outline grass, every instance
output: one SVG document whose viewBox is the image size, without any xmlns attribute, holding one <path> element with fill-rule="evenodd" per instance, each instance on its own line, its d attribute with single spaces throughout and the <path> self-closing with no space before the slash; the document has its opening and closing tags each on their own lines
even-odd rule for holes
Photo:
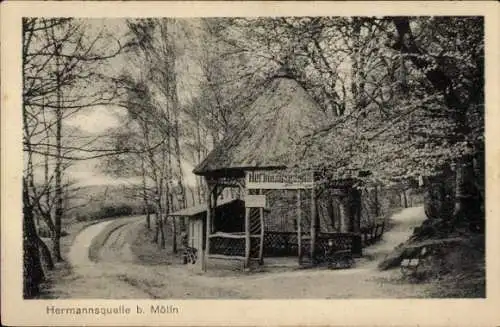
<svg viewBox="0 0 500 327">
<path fill-rule="evenodd" d="M 432 297 L 445 298 L 485 298 L 486 294 L 485 265 L 485 258 L 484 235 L 477 235 L 465 239 L 462 243 L 444 250 L 442 256 L 437 257 L 431 262 L 430 273 L 430 281 L 433 286 L 429 295 Z"/>
<path fill-rule="evenodd" d="M 410 283 L 429 283 L 430 287 L 428 289 L 427 296 L 431 298 L 484 298 L 486 294 L 485 275 L 485 258 L 484 235 L 471 235 L 461 237 L 460 241 L 441 245 L 435 247 L 431 254 L 425 257 L 419 267 L 416 275 L 411 275 L 402 279 L 403 282 Z M 395 255 L 392 260 L 393 267 L 399 267 L 399 261 L 395 261 Z M 402 249 L 396 249 L 395 253 L 402 253 Z"/>
<path fill-rule="evenodd" d="M 137 232 L 136 238 L 131 243 L 131 250 L 132 252 L 140 263 L 146 265 L 162 265 L 181 264 L 181 254 L 179 250 L 175 255 L 172 251 L 172 238 L 167 235 L 165 247 L 163 250 L 158 244 L 153 242 L 155 232 L 153 228 L 149 229 L 144 224 Z"/>
</svg>

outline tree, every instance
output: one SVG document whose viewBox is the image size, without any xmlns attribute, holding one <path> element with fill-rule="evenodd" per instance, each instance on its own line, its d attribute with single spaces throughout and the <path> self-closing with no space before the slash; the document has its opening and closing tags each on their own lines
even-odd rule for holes
<svg viewBox="0 0 500 327">
<path fill-rule="evenodd" d="M 453 124 L 453 130 L 448 136 L 448 141 L 451 146 L 459 150 L 450 159 L 456 162 L 455 203 L 454 218 L 461 220 L 467 219 L 474 220 L 481 215 L 480 201 L 481 197 L 480 189 L 485 187 L 478 185 L 485 182 L 475 178 L 474 166 L 479 166 L 478 171 L 484 171 L 484 162 L 474 162 L 474 156 L 480 156 L 484 149 L 483 141 L 484 121 L 483 103 L 484 99 L 484 68 L 483 19 L 479 17 L 455 18 L 438 17 L 424 20 L 412 20 L 419 22 L 418 29 L 432 31 L 416 38 L 412 32 L 411 19 L 407 17 L 399 17 L 393 19 L 397 32 L 397 40 L 393 47 L 398 47 L 406 54 L 413 65 L 424 72 L 427 79 L 442 96 L 445 106 L 430 115 L 447 116 Z"/>
<path fill-rule="evenodd" d="M 430 180 L 444 173 L 449 165 L 457 160 L 468 161 L 469 165 L 458 164 L 455 216 L 468 211 L 464 207 L 477 206 L 465 216 L 476 217 L 481 192 L 473 191 L 482 183 L 463 176 L 473 176 L 474 170 L 481 175 L 481 160 L 475 159 L 476 165 L 471 164 L 471 157 L 466 154 L 472 152 L 481 157 L 483 125 L 483 59 L 482 22 L 480 18 L 446 17 L 340 17 L 336 18 L 259 18 L 223 20 L 217 36 L 232 47 L 227 56 L 244 56 L 245 60 L 238 69 L 263 80 L 273 78 L 275 71 L 285 68 L 286 75 L 298 81 L 331 116 L 331 120 L 307 137 L 308 151 L 297 158 L 298 162 L 307 159 L 316 168 L 335 173 L 335 178 L 356 177 L 358 171 L 367 170 L 371 172 L 369 179 L 389 184 L 412 185 L 421 176 Z M 268 69 L 263 72 L 251 71 L 261 63 Z M 418 31 L 415 37 L 412 32 L 412 28 Z M 466 188 L 469 195 L 464 197 Z"/>
<path fill-rule="evenodd" d="M 116 56 L 123 49 L 118 41 L 103 33 L 92 34 L 83 21 L 64 18 L 23 18 L 23 67 L 23 148 L 25 155 L 25 163 L 23 178 L 26 195 L 23 200 L 30 201 L 25 205 L 24 218 L 26 225 L 25 238 L 39 247 L 51 266 L 50 254 L 45 244 L 41 241 L 36 232 L 31 232 L 32 220 L 41 217 L 51 232 L 52 240 L 52 254 L 57 261 L 62 260 L 60 249 L 61 225 L 64 212 L 65 184 L 63 180 L 64 172 L 74 160 L 84 160 L 113 153 L 115 149 L 101 149 L 92 147 L 96 140 L 78 139 L 77 135 L 66 134 L 64 123 L 69 117 L 82 110 L 101 104 L 108 104 L 113 98 L 116 92 L 107 81 L 102 67 L 107 60 Z M 28 257 L 36 255 L 33 251 L 27 251 L 25 258 L 26 262 L 35 262 L 39 259 Z M 111 40 L 116 41 L 114 49 Z"/>
</svg>

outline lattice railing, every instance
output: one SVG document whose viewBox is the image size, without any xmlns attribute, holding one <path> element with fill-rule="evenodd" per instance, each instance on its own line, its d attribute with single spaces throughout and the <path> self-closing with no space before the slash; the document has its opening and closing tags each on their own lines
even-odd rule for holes
<svg viewBox="0 0 500 327">
<path fill-rule="evenodd" d="M 209 255 L 219 255 L 237 257 L 245 257 L 245 237 L 244 233 L 239 233 L 229 234 L 225 233 L 222 235 L 215 234 L 209 236 Z"/>
<path fill-rule="evenodd" d="M 264 256 L 272 257 L 273 256 L 294 256 L 298 255 L 298 236 L 296 232 L 266 232 L 264 236 Z"/>
<path fill-rule="evenodd" d="M 260 212 L 260 208 L 250 208 L 249 216 L 250 234 L 252 236 L 250 240 L 250 258 L 259 258 L 261 245 L 260 238 L 263 227 L 261 223 Z"/>
<path fill-rule="evenodd" d="M 352 250 L 353 234 L 349 233 L 320 233 L 317 238 L 317 247 L 318 251 L 323 252 L 329 247 L 328 243 L 332 241 L 332 247 L 336 250 Z"/>
</svg>

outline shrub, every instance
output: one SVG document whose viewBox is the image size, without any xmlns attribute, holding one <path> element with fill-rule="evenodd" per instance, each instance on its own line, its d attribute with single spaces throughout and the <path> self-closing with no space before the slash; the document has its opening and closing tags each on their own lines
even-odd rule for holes
<svg viewBox="0 0 500 327">
<path fill-rule="evenodd" d="M 133 210 L 132 206 L 125 204 L 121 204 L 119 205 L 108 205 L 101 207 L 101 208 L 96 215 L 96 218 L 105 218 L 121 216 L 127 216 L 133 214 Z"/>
<path fill-rule="evenodd" d="M 89 221 L 90 219 L 91 218 L 87 215 L 77 215 L 75 218 L 76 221 L 80 222 Z"/>
</svg>

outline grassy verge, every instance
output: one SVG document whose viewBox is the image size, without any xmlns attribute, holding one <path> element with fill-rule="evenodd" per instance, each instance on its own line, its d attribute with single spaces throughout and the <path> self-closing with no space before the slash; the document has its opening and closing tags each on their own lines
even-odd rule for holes
<svg viewBox="0 0 500 327">
<path fill-rule="evenodd" d="M 143 224 L 140 229 L 138 229 L 136 237 L 131 243 L 131 250 L 139 262 L 146 265 L 162 265 L 181 264 L 181 254 L 179 250 L 176 254 L 172 252 L 172 238 L 167 236 L 165 248 L 163 249 L 157 244 L 153 242 L 155 232 L 153 228 L 149 229 Z"/>
<path fill-rule="evenodd" d="M 401 282 L 410 283 L 428 283 L 430 286 L 427 292 L 427 297 L 432 298 L 484 298 L 486 294 L 485 271 L 485 258 L 484 235 L 470 235 L 457 238 L 456 242 L 435 246 L 431 254 L 423 258 L 416 275 L 412 275 L 405 277 L 401 276 Z M 404 246 L 394 251 L 395 255 L 378 266 L 387 269 L 393 268 L 398 269 L 401 256 L 405 250 Z M 415 242 L 408 242 L 408 245 L 415 245 Z M 432 242 L 440 242 L 438 238 Z"/>
<path fill-rule="evenodd" d="M 437 256 L 431 261 L 429 270 L 430 280 L 432 286 L 429 296 L 439 298 L 485 298 L 486 294 L 485 269 L 485 256 L 484 235 L 467 237 L 463 242 L 453 247 L 444 250 L 442 256 Z"/>
</svg>

